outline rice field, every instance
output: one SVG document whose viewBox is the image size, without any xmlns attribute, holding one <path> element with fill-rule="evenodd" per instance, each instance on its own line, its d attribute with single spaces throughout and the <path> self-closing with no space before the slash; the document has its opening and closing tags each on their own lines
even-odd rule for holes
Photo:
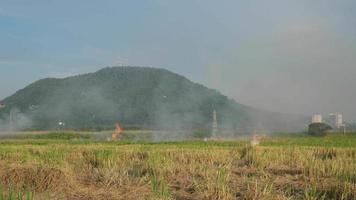
<svg viewBox="0 0 356 200">
<path fill-rule="evenodd" d="M 172 199 L 183 200 L 214 199 L 225 200 L 236 199 L 261 200 L 278 199 L 282 200 L 295 199 L 315 200 L 342 199 L 347 200 L 356 199 L 356 134 L 341 135 L 337 134 L 329 135 L 323 138 L 293 135 L 266 138 L 259 146 L 251 147 L 249 140 L 213 141 L 206 142 L 199 140 L 168 142 L 148 142 L 127 140 L 115 142 L 92 140 L 89 133 L 71 133 L 38 133 L 34 134 L 22 133 L 16 138 L 6 138 L 0 141 L 0 199 L 86 199 L 165 200 Z"/>
</svg>

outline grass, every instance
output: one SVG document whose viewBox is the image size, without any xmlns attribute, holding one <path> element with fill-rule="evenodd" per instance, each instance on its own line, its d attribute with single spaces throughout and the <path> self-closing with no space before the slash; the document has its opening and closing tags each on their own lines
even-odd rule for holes
<svg viewBox="0 0 356 200">
<path fill-rule="evenodd" d="M 349 133 L 345 135 L 338 133 L 331 133 L 324 137 L 316 137 L 308 136 L 303 134 L 295 135 L 297 134 L 292 135 L 273 137 L 268 140 L 264 141 L 262 145 L 267 146 L 309 146 L 314 147 L 312 146 L 325 147 L 344 147 L 342 148 L 354 147 L 356 143 L 356 134 L 354 133 Z"/>
<path fill-rule="evenodd" d="M 356 134 L 345 135 L 331 134 L 324 138 L 295 135 L 281 136 L 266 138 L 258 147 L 251 147 L 248 141 L 210 141 L 206 142 L 198 140 L 173 142 L 123 141 L 111 142 L 63 136 L 56 134 L 41 133 L 42 137 L 32 136 L 21 138 L 13 138 L 0 141 L 0 199 L 153 199 L 219 199 L 223 200 L 236 199 L 325 199 L 343 199 L 347 200 L 356 199 L 356 145 Z M 63 134 L 76 135 L 83 133 L 71 132 Z M 90 133 L 84 133 L 91 137 Z"/>
<path fill-rule="evenodd" d="M 28 140 L 32 140 L 30 139 L 37 140 L 45 139 L 50 140 L 65 140 L 86 139 L 92 139 L 93 135 L 89 133 L 85 132 L 64 131 L 51 131 L 49 132 L 26 132 L 8 133 L 4 133 L 0 134 L 0 138 L 3 139 L 7 139 Z"/>
</svg>

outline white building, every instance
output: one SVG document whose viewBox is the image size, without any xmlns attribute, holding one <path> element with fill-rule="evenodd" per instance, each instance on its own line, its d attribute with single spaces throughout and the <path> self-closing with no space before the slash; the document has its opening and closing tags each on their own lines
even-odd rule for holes
<svg viewBox="0 0 356 200">
<path fill-rule="evenodd" d="M 322 123 L 322 115 L 318 114 L 314 114 L 312 117 L 312 123 Z"/>
<path fill-rule="evenodd" d="M 331 121 L 332 125 L 333 123 L 334 128 L 338 129 L 342 128 L 344 124 L 343 121 L 343 115 L 340 113 L 332 113 L 331 115 L 330 113 Z"/>
<path fill-rule="evenodd" d="M 5 108 L 5 104 L 1 102 L 0 103 L 0 109 Z"/>
</svg>

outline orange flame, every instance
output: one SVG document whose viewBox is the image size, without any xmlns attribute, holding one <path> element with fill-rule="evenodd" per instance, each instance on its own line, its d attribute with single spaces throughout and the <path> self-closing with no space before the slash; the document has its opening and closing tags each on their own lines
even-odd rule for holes
<svg viewBox="0 0 356 200">
<path fill-rule="evenodd" d="M 116 140 L 118 137 L 122 132 L 123 131 L 119 123 L 116 123 L 115 126 L 115 132 L 112 133 L 112 140 Z"/>
<path fill-rule="evenodd" d="M 120 134 L 120 132 L 121 134 L 123 130 L 122 129 L 119 123 L 116 123 L 115 126 L 116 130 L 115 131 Z"/>
</svg>

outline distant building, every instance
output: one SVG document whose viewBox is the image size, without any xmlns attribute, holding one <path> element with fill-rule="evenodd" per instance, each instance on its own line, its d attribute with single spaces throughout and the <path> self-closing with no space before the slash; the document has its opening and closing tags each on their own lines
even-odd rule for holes
<svg viewBox="0 0 356 200">
<path fill-rule="evenodd" d="M 0 103 L 0 109 L 5 108 L 5 104 L 1 102 Z"/>
<path fill-rule="evenodd" d="M 322 115 L 318 114 L 314 114 L 312 117 L 312 123 L 322 123 Z"/>
<path fill-rule="evenodd" d="M 331 120 L 330 118 L 330 120 L 332 124 L 335 129 L 339 129 L 343 127 L 344 125 L 343 119 L 343 115 L 340 113 L 333 113 L 331 114 L 330 115 Z"/>
</svg>

